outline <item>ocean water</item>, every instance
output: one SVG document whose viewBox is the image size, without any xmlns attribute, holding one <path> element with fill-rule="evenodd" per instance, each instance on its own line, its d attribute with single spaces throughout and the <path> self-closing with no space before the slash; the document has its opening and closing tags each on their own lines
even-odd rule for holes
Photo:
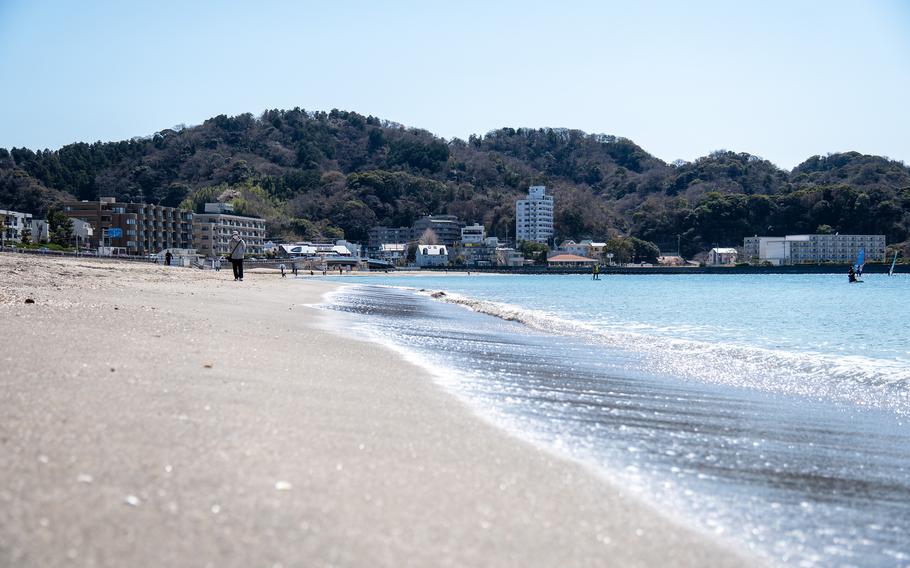
<svg viewBox="0 0 910 568">
<path fill-rule="evenodd" d="M 585 463 L 674 518 L 784 566 L 910 566 L 910 279 L 905 275 L 867 275 L 863 284 L 850 285 L 842 275 L 778 275 L 602 276 L 600 282 L 583 275 L 544 276 L 475 275 L 358 278 L 323 304 L 340 331 L 386 344 L 433 371 L 439 381 L 487 419 L 518 436 Z"/>
</svg>

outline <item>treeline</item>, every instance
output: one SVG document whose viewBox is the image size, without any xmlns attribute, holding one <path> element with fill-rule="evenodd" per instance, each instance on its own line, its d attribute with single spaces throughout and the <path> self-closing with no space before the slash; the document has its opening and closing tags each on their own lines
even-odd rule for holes
<svg viewBox="0 0 910 568">
<path fill-rule="evenodd" d="M 426 214 L 454 214 L 469 222 L 482 222 L 494 236 L 514 238 L 514 204 L 531 184 L 545 184 L 556 197 L 556 229 L 558 238 L 633 236 L 673 249 L 678 239 L 686 255 L 714 246 L 741 245 L 743 236 L 823 231 L 884 233 L 890 242 L 906 242 L 910 236 L 910 170 L 900 162 L 853 152 L 810 158 L 789 172 L 750 154 L 720 151 L 692 162 L 663 163 L 628 139 L 573 130 L 505 128 L 464 140 L 445 141 L 427 132 L 347 111 L 310 112 L 298 108 L 231 117 L 220 115 L 192 128 L 166 129 L 149 137 L 110 143 L 75 143 L 56 150 L 0 149 L 0 207 L 40 212 L 67 195 L 90 200 L 103 196 L 194 208 L 211 199 L 234 202 L 237 210 L 266 217 L 272 237 L 340 237 L 363 241 L 371 225 L 403 226 Z"/>
</svg>

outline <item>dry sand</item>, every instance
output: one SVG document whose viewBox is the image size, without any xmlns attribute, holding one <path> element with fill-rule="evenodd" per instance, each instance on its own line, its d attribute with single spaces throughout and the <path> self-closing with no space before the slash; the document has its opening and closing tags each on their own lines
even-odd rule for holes
<svg viewBox="0 0 910 568">
<path fill-rule="evenodd" d="M 242 284 L 233 282 L 228 269 L 219 273 L 92 260 L 60 260 L 0 253 L 0 566 L 738 566 L 757 563 L 663 517 L 577 464 L 560 459 L 509 436 L 482 421 L 418 369 L 378 346 L 335 337 L 313 324 L 325 313 L 306 307 L 335 285 L 251 273 Z"/>
</svg>

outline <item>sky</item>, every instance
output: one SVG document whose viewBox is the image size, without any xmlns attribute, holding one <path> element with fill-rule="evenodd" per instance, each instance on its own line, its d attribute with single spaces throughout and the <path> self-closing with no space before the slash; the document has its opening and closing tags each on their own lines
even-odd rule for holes
<svg viewBox="0 0 910 568">
<path fill-rule="evenodd" d="M 810 156 L 852 150 L 910 162 L 910 0 L 627 1 L 358 1 L 100 1 L 0 0 L 0 147 L 58 148 L 67 143 L 120 140 L 147 135 L 178 124 L 194 125 L 219 114 L 262 113 L 265 109 L 350 110 L 427 130 L 445 138 L 463 138 L 503 127 L 562 127 L 626 137 L 664 161 L 691 160 L 721 149 L 752 153 L 789 170 Z"/>
</svg>

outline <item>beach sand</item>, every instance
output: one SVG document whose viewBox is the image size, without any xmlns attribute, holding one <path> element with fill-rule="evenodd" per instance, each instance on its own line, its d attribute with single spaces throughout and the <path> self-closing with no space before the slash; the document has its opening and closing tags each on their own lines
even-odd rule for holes
<svg viewBox="0 0 910 568">
<path fill-rule="evenodd" d="M 742 566 L 760 562 L 663 516 L 580 465 L 556 457 L 508 435 L 476 417 L 466 406 L 437 386 L 425 372 L 379 346 L 336 337 L 315 324 L 329 314 L 306 306 L 338 284 L 280 278 L 275 274 L 249 274 L 244 283 L 233 282 L 228 269 L 217 273 L 152 265 L 0 254 L 0 566 Z"/>
</svg>

